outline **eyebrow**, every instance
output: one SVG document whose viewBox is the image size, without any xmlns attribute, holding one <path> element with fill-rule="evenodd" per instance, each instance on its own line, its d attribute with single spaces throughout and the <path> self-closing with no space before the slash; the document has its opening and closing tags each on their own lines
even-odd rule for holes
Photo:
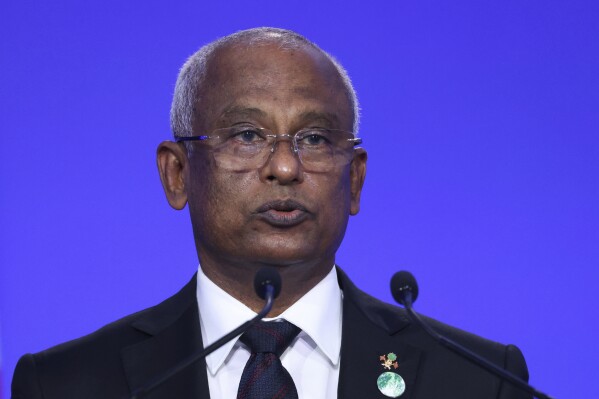
<svg viewBox="0 0 599 399">
<path fill-rule="evenodd" d="M 258 117 L 263 118 L 267 116 L 266 112 L 260 109 L 256 108 L 239 106 L 240 105 L 233 105 L 226 108 L 222 114 L 220 118 L 227 118 L 233 116 L 243 116 Z"/>
<path fill-rule="evenodd" d="M 324 122 L 328 124 L 339 125 L 339 118 L 336 114 L 328 112 L 308 111 L 299 115 L 299 119 L 303 121 L 315 121 Z M 332 126 L 326 126 L 330 128 Z"/>
<path fill-rule="evenodd" d="M 224 110 L 219 119 L 225 119 L 226 120 L 235 117 L 249 117 L 257 119 L 264 119 L 268 117 L 268 114 L 264 111 L 258 108 L 252 107 L 248 107 L 237 105 L 232 105 Z M 326 127 L 331 128 L 339 124 L 339 116 L 331 112 L 311 111 L 306 111 L 299 114 L 297 118 L 301 123 L 312 122 L 316 122 L 325 123 Z"/>
</svg>

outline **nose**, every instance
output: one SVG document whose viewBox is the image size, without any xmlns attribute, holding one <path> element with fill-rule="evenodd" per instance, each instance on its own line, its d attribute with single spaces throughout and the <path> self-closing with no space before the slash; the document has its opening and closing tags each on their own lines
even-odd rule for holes
<svg viewBox="0 0 599 399">
<path fill-rule="evenodd" d="M 271 149 L 269 157 L 261 171 L 261 176 L 264 181 L 276 181 L 280 184 L 286 185 L 288 184 L 299 183 L 303 181 L 303 172 L 300 160 L 297 153 L 294 149 L 293 139 L 288 135 L 278 135 Z"/>
</svg>

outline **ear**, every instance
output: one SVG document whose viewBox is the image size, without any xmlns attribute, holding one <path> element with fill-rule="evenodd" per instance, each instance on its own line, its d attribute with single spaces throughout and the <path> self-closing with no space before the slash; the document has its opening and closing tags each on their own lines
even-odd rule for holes
<svg viewBox="0 0 599 399">
<path fill-rule="evenodd" d="M 356 148 L 354 151 L 354 157 L 350 165 L 350 187 L 351 191 L 350 214 L 355 215 L 360 211 L 360 202 L 361 194 L 366 174 L 367 151 L 362 148 Z"/>
<path fill-rule="evenodd" d="M 185 177 L 188 172 L 188 158 L 184 146 L 171 141 L 164 141 L 157 147 L 157 164 L 161 180 L 168 202 L 174 209 L 179 210 L 183 209 L 187 202 L 187 194 L 185 184 Z"/>
</svg>

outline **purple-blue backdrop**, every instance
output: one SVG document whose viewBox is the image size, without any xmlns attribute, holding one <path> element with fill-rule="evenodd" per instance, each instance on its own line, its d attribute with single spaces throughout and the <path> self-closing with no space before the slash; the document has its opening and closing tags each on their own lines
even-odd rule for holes
<svg viewBox="0 0 599 399">
<path fill-rule="evenodd" d="M 0 297 L 4 399 L 18 357 L 93 331 L 111 320 L 154 304 L 173 293 L 189 279 L 198 266 L 187 212 L 175 212 L 166 205 L 155 168 L 154 151 L 159 141 L 169 138 L 168 111 L 177 70 L 186 57 L 207 41 L 243 28 L 266 25 L 292 28 L 309 37 L 341 60 L 353 77 L 363 108 L 362 135 L 370 155 L 362 211 L 352 221 L 337 260 L 365 291 L 389 301 L 388 280 L 397 269 L 411 269 L 420 281 L 422 295 L 417 304 L 419 311 L 500 342 L 518 344 L 527 356 L 532 382 L 558 398 L 599 397 L 596 383 L 599 243 L 599 46 L 598 1 L 378 1 L 370 2 L 278 1 L 168 2 L 146 1 L 5 1 L 0 5 L 1 92 Z"/>
</svg>

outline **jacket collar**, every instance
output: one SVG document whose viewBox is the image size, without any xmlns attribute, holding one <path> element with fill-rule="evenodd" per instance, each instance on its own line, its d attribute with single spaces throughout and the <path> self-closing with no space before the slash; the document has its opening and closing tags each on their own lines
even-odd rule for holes
<svg viewBox="0 0 599 399">
<path fill-rule="evenodd" d="M 377 384 L 378 377 L 384 372 L 390 371 L 399 374 L 405 382 L 406 389 L 399 399 L 408 399 L 413 397 L 422 349 L 416 346 L 408 336 L 410 323 L 403 309 L 383 303 L 360 290 L 356 287 L 342 270 L 338 268 L 339 284 L 344 293 L 343 310 L 343 326 L 341 350 L 341 363 L 338 392 L 338 398 L 387 398 L 379 390 Z M 385 369 L 380 358 L 392 352 L 397 355 L 398 368 Z"/>
</svg>

